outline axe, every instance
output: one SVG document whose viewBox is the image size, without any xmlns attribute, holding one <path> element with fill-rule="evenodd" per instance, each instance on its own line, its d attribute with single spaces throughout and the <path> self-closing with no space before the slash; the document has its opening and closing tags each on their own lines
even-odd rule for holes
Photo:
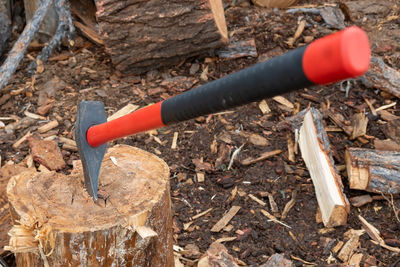
<svg viewBox="0 0 400 267">
<path fill-rule="evenodd" d="M 76 122 L 75 137 L 83 167 L 84 179 L 86 189 L 96 202 L 97 198 L 98 180 L 101 165 L 106 149 L 107 142 L 141 132 L 169 125 L 264 99 L 314 85 L 323 85 L 362 75 L 367 71 L 370 61 L 370 48 L 367 34 L 360 28 L 354 26 L 316 40 L 309 44 L 263 62 L 257 64 L 178 95 L 143 108 L 114 120 L 107 122 L 106 115 L 103 103 L 98 101 L 83 101 L 79 103 Z"/>
</svg>

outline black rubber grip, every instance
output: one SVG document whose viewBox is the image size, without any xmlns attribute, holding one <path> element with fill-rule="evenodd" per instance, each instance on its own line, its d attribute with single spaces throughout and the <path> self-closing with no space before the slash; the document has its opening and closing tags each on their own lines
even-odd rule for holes
<svg viewBox="0 0 400 267">
<path fill-rule="evenodd" d="M 302 62 L 303 56 L 306 46 L 291 51 L 282 55 L 244 69 L 181 94 L 163 101 L 161 107 L 161 114 L 162 122 L 167 125 L 195 118 L 204 115 L 214 113 L 274 96 L 313 85 L 307 78 L 303 71 Z"/>
</svg>

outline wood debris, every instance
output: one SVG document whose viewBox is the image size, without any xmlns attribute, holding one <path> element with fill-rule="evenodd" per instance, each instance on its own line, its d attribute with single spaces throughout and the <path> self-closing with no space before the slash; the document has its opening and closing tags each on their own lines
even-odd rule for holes
<svg viewBox="0 0 400 267">
<path fill-rule="evenodd" d="M 271 112 L 271 110 L 268 105 L 266 101 L 267 100 L 263 100 L 258 104 L 260 105 L 258 105 L 262 113 L 263 114 L 267 114 Z"/>
<path fill-rule="evenodd" d="M 139 107 L 138 105 L 130 104 L 130 103 L 128 104 L 116 112 L 112 115 L 107 118 L 107 121 L 115 120 L 116 119 L 126 115 L 138 109 Z"/>
<path fill-rule="evenodd" d="M 353 129 L 352 134 L 350 138 L 352 139 L 356 139 L 357 138 L 365 135 L 366 133 L 368 123 L 368 119 L 365 115 L 364 113 L 356 113 L 353 118 L 352 123 L 352 127 Z"/>
<path fill-rule="evenodd" d="M 382 140 L 375 138 L 374 141 L 374 146 L 376 150 L 391 151 L 393 151 L 400 152 L 400 144 L 390 139 Z"/>
<path fill-rule="evenodd" d="M 241 162 L 242 165 L 248 165 L 261 161 L 279 154 L 283 151 L 281 150 L 272 150 L 274 151 L 269 151 L 262 153 L 259 157 L 255 158 L 248 158 L 242 161 Z"/>
<path fill-rule="evenodd" d="M 27 140 L 30 135 L 31 137 L 31 133 L 29 130 L 27 133 L 18 140 L 11 146 L 15 149 L 16 149 L 23 143 Z"/>
<path fill-rule="evenodd" d="M 202 256 L 199 261 L 197 267 L 216 267 L 220 266 L 227 267 L 239 267 L 236 260 L 229 254 L 227 249 L 224 245 L 219 242 L 213 242 L 210 246 L 208 250 L 206 251 L 205 255 Z"/>
<path fill-rule="evenodd" d="M 270 256 L 267 262 L 259 266 L 262 267 L 295 267 L 294 263 L 288 259 L 286 258 L 284 254 L 279 254 L 277 253 Z"/>
<path fill-rule="evenodd" d="M 178 133 L 179 132 L 174 132 L 173 138 L 171 146 L 171 149 L 176 149 L 177 147 Z"/>
<path fill-rule="evenodd" d="M 294 36 L 289 38 L 286 42 L 286 45 L 287 43 L 289 47 L 293 48 L 293 46 L 297 39 L 300 37 L 304 30 L 306 25 L 306 20 L 302 19 L 299 23 L 295 33 Z"/>
<path fill-rule="evenodd" d="M 280 224 L 290 229 L 291 229 L 291 226 L 288 225 L 280 221 L 274 216 L 265 210 L 261 209 L 260 212 L 265 216 L 271 220 L 272 222 Z"/>
<path fill-rule="evenodd" d="M 249 197 L 253 200 L 259 204 L 263 206 L 266 206 L 266 203 L 260 199 L 256 197 L 252 194 L 248 194 Z"/>
<path fill-rule="evenodd" d="M 390 67 L 384 62 L 382 58 L 376 57 L 371 57 L 371 63 L 369 69 L 366 74 L 361 77 L 361 81 L 363 82 L 365 86 L 379 89 L 389 93 L 399 98 L 400 98 L 400 72 Z"/>
<path fill-rule="evenodd" d="M 347 233 L 348 236 L 349 234 L 349 239 L 343 246 L 338 255 L 338 258 L 344 262 L 348 262 L 350 258 L 353 254 L 355 250 L 359 245 L 359 237 L 366 232 L 363 230 L 356 230 L 350 229 Z"/>
<path fill-rule="evenodd" d="M 349 200 L 352 206 L 356 207 L 360 207 L 367 204 L 372 202 L 373 200 L 373 198 L 371 196 L 367 194 L 368 195 L 363 195 L 350 198 Z"/>
<path fill-rule="evenodd" d="M 49 141 L 41 140 L 36 137 L 28 137 L 29 144 L 31 151 L 32 156 L 34 161 L 44 165 L 47 168 L 51 170 L 59 170 L 63 169 L 66 165 L 60 150 L 56 142 L 54 141 Z"/>
<path fill-rule="evenodd" d="M 281 219 L 285 219 L 287 216 L 289 212 L 294 206 L 296 202 L 297 192 L 297 190 L 293 190 L 295 191 L 292 191 L 291 200 L 288 202 L 286 204 L 283 211 L 282 212 Z"/>
<path fill-rule="evenodd" d="M 57 120 L 53 120 L 38 128 L 38 132 L 41 133 L 45 133 L 57 127 L 59 124 Z"/>
<path fill-rule="evenodd" d="M 257 57 L 258 55 L 256 47 L 254 38 L 252 38 L 252 39 L 234 42 L 230 42 L 229 44 L 222 48 L 216 51 L 217 54 L 219 58 L 226 59 L 235 59 L 243 57 Z"/>
<path fill-rule="evenodd" d="M 362 148 L 348 148 L 345 153 L 345 158 L 350 189 L 365 190 L 371 192 L 396 194 L 400 192 L 400 152 L 386 151 L 381 151 Z"/>
<path fill-rule="evenodd" d="M 218 232 L 222 230 L 230 221 L 236 214 L 240 209 L 242 207 L 238 206 L 232 206 L 230 210 L 211 228 L 211 232 Z"/>
<path fill-rule="evenodd" d="M 317 198 L 318 204 L 320 208 L 323 222 L 326 227 L 332 227 L 346 224 L 349 207 L 348 201 L 342 190 L 343 186 L 340 177 L 335 168 L 331 153 L 329 141 L 322 123 L 322 116 L 316 109 L 310 109 L 305 115 L 303 124 L 300 130 L 300 148 L 302 156 L 310 173 L 314 186 Z"/>
</svg>

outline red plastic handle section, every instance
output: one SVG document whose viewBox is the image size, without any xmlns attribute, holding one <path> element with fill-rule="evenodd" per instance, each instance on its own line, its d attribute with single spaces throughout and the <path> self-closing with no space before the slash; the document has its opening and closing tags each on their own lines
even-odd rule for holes
<svg viewBox="0 0 400 267">
<path fill-rule="evenodd" d="M 143 108 L 114 120 L 101 124 L 90 127 L 87 132 L 87 140 L 90 146 L 95 147 L 99 146 L 109 141 L 131 135 L 137 133 L 165 126 L 161 118 L 161 102 L 157 103 Z"/>
<path fill-rule="evenodd" d="M 360 76 L 366 72 L 369 66 L 370 60 L 370 47 L 367 34 L 361 29 L 355 26 L 353 26 L 346 29 L 324 37 L 313 42 L 306 48 L 303 58 L 303 71 L 309 80 L 316 84 L 326 84 L 349 78 Z"/>
</svg>

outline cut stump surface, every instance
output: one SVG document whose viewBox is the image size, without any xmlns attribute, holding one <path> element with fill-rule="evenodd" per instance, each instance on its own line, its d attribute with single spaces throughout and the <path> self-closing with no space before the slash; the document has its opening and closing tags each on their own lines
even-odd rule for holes
<svg viewBox="0 0 400 267">
<path fill-rule="evenodd" d="M 110 149 L 105 156 L 99 178 L 99 193 L 107 196 L 107 201 L 100 199 L 95 204 L 84 188 L 82 169 L 79 164 L 69 176 L 54 172 L 42 173 L 32 176 L 27 173 L 15 176 L 10 181 L 7 189 L 13 220 L 18 221 L 20 225 L 15 224 L 11 231 L 10 250 L 16 252 L 17 266 L 42 266 L 46 260 L 52 266 L 123 266 L 157 266 L 173 266 L 173 258 L 171 229 L 172 223 L 169 190 L 169 169 L 165 162 L 148 152 L 127 146 L 117 146 Z M 149 232 L 155 234 L 142 234 Z"/>
</svg>

